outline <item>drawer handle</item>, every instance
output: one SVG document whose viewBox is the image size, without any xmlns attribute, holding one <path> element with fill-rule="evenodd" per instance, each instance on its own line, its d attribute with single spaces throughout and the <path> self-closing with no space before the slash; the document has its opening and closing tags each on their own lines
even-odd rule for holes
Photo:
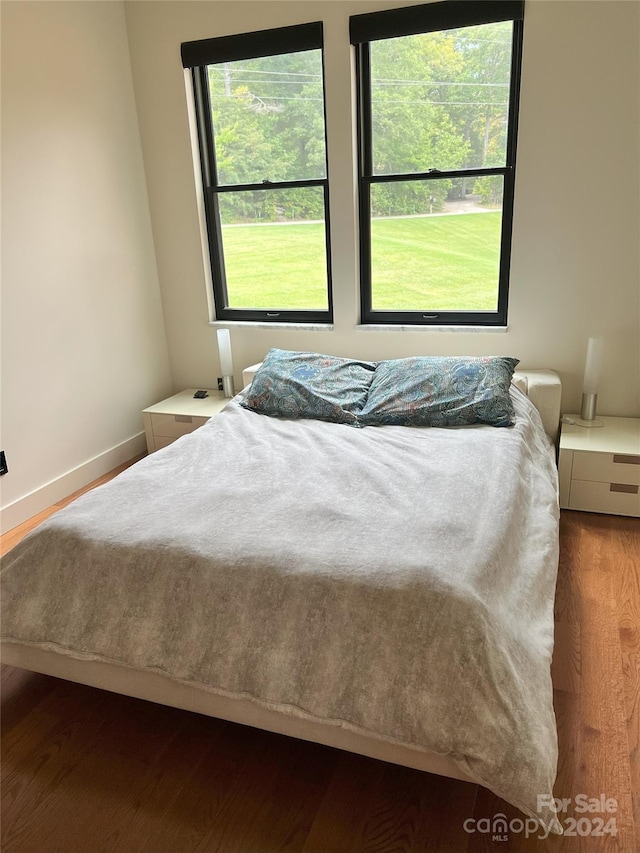
<svg viewBox="0 0 640 853">
<path fill-rule="evenodd" d="M 615 492 L 633 494 L 638 494 L 639 490 L 639 486 L 637 485 L 624 484 L 612 483 L 610 486 L 610 492 Z"/>
<path fill-rule="evenodd" d="M 633 464 L 640 465 L 640 456 L 633 455 L 617 454 L 613 454 L 613 462 L 616 463 L 629 464 Z"/>
<path fill-rule="evenodd" d="M 180 415 L 175 415 L 174 418 L 175 422 L 182 423 L 192 423 L 192 416 Z"/>
</svg>

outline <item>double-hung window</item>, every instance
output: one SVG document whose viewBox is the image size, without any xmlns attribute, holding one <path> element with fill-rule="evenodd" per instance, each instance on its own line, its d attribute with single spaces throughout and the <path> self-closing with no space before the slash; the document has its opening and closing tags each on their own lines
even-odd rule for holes
<svg viewBox="0 0 640 853">
<path fill-rule="evenodd" d="M 314 23 L 186 43 L 182 45 L 183 66 L 192 70 L 210 260 L 216 315 L 218 320 L 241 320 L 271 322 L 332 322 L 328 212 L 328 191 L 325 122 L 322 23 Z"/>
<path fill-rule="evenodd" d="M 358 95 L 361 315 L 362 323 L 497 326 L 506 324 L 514 189 L 517 120 L 524 3 L 518 0 L 446 0 L 439 2 L 360 15 L 350 18 L 351 43 L 355 45 Z"/>
</svg>

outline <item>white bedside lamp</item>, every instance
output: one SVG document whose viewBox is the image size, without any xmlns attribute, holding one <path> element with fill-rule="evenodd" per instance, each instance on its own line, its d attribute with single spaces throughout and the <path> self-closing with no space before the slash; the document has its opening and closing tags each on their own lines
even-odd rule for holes
<svg viewBox="0 0 640 853">
<path fill-rule="evenodd" d="M 233 364 L 230 340 L 230 334 L 228 329 L 217 329 L 217 337 L 222 377 L 224 397 L 230 398 L 235 395 L 235 390 L 233 374 Z"/>
<path fill-rule="evenodd" d="M 602 366 L 603 348 L 603 339 L 599 337 L 591 337 L 588 341 L 584 375 L 582 401 L 580 417 L 580 425 L 587 427 L 601 427 L 603 422 L 595 420 L 598 391 Z"/>
</svg>

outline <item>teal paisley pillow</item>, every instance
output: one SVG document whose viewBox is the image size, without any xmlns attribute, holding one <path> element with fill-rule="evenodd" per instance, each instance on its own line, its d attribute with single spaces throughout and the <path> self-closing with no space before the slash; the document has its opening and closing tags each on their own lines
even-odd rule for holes
<svg viewBox="0 0 640 853">
<path fill-rule="evenodd" d="M 403 359 L 380 361 L 376 368 L 366 403 L 358 417 L 362 425 L 378 425 L 387 424 L 411 426 L 457 426 L 482 423 L 500 427 L 510 426 L 516 421 L 509 391 L 511 379 L 519 359 L 504 357 L 412 357 Z"/>
<path fill-rule="evenodd" d="M 366 362 L 309 352 L 296 352 L 271 348 L 253 379 L 247 395 L 241 403 L 245 408 L 268 415 L 290 418 L 310 418 L 358 426 L 358 414 L 364 405 L 376 365 L 376 362 Z"/>
</svg>

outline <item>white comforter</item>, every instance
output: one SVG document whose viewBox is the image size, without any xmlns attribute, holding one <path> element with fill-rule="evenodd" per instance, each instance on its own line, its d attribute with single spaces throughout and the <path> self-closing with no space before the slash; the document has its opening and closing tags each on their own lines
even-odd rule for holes
<svg viewBox="0 0 640 853">
<path fill-rule="evenodd" d="M 466 773 L 556 832 L 559 827 L 552 812 L 537 807 L 538 795 L 551 794 L 556 771 L 557 747 L 550 672 L 553 637 L 553 605 L 558 556 L 556 469 L 537 411 L 521 392 L 512 390 L 518 422 L 511 428 L 474 427 L 454 428 L 354 427 L 310 421 L 277 420 L 245 410 L 235 400 L 214 420 L 61 511 L 20 543 L 3 561 L 3 641 L 38 646 L 72 656 L 118 662 L 311 719 L 330 720 L 381 739 L 451 756 Z"/>
</svg>

